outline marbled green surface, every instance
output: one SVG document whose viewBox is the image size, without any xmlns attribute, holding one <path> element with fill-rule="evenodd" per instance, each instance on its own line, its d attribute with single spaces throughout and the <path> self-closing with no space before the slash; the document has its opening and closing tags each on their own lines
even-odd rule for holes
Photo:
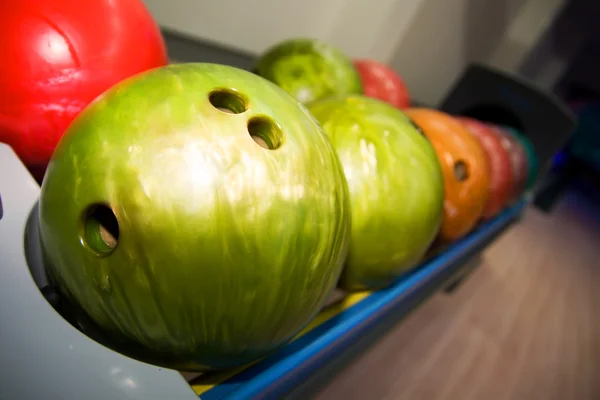
<svg viewBox="0 0 600 400">
<path fill-rule="evenodd" d="M 338 49 L 326 43 L 312 39 L 301 38 L 284 41 L 267 50 L 259 59 L 255 68 L 256 73 L 276 83 L 302 103 L 307 103 L 333 95 L 359 94 L 363 92 L 360 76 L 350 59 Z"/>
<path fill-rule="evenodd" d="M 246 71 L 212 64 L 180 64 L 155 70 L 125 81 L 94 102 L 75 121 L 57 147 L 44 180 L 40 202 L 41 236 L 52 278 L 98 324 L 113 337 L 140 344 L 150 358 L 163 365 L 188 370 L 229 367 L 254 360 L 288 341 L 315 315 L 337 283 L 348 248 L 350 229 L 349 194 L 341 165 L 327 136 L 303 107 L 276 85 Z M 116 247 L 93 248 L 99 237 L 86 238 L 85 211 L 93 204 L 106 204 L 118 219 L 119 235 Z M 271 118 L 280 134 L 275 151 L 261 147 L 249 136 L 247 125 L 253 117 Z M 209 92 L 220 88 L 235 91 L 245 99 L 247 110 L 236 115 L 220 111 L 209 102 Z"/>
<path fill-rule="evenodd" d="M 341 160 L 350 189 L 352 216 L 352 228 L 350 252 L 341 280 L 341 286 L 348 290 L 357 290 L 379 288 L 391 284 L 395 279 L 418 263 L 436 236 L 441 222 L 444 195 L 442 172 L 433 148 L 404 113 L 385 103 L 362 96 L 347 96 L 319 101 L 309 105 L 309 109 L 329 135 Z"/>
</svg>

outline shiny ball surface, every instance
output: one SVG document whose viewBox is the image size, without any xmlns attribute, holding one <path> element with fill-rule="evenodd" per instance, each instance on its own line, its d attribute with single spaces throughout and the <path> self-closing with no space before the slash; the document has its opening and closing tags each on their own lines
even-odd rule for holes
<svg viewBox="0 0 600 400">
<path fill-rule="evenodd" d="M 524 150 L 526 154 L 527 159 L 528 171 L 526 183 L 526 189 L 531 189 L 534 185 L 536 181 L 539 171 L 539 160 L 534 146 L 531 140 L 521 131 L 517 129 L 512 127 L 502 126 L 502 129 L 510 134 L 520 143 Z"/>
<path fill-rule="evenodd" d="M 367 59 L 360 59 L 354 61 L 355 66 L 359 72 L 364 89 L 365 95 L 384 101 L 400 109 L 407 109 L 410 105 L 410 95 L 406 85 L 400 76 L 389 66 L 383 63 L 373 60 Z"/>
<path fill-rule="evenodd" d="M 348 96 L 317 101 L 309 105 L 309 109 L 330 137 L 342 163 L 350 190 L 352 215 L 352 232 L 350 250 L 340 284 L 343 289 L 350 290 L 376 289 L 390 285 L 402 274 L 417 265 L 436 236 L 441 222 L 444 195 L 442 173 L 433 148 L 427 140 L 401 111 L 384 102 L 364 96 Z"/>
<path fill-rule="evenodd" d="M 504 148 L 510 155 L 512 175 L 512 184 L 511 193 L 509 197 L 509 204 L 512 204 L 520 199 L 526 187 L 529 171 L 528 161 L 526 151 L 520 142 L 510 133 L 501 127 L 494 124 L 489 124 L 490 128 L 497 134 L 500 139 L 501 143 Z"/>
<path fill-rule="evenodd" d="M 513 176 L 510 155 L 503 146 L 500 137 L 488 126 L 484 123 L 471 118 L 463 117 L 458 117 L 459 121 L 464 125 L 479 143 L 484 151 L 488 162 L 489 170 L 489 195 L 482 214 L 483 218 L 491 218 L 500 212 L 508 202 L 512 191 L 512 182 Z"/>
<path fill-rule="evenodd" d="M 299 38 L 281 42 L 266 51 L 259 59 L 255 67 L 255 73 L 277 84 L 289 93 L 300 102 L 305 104 L 334 95 L 358 94 L 363 92 L 360 76 L 350 59 L 342 51 L 327 43 L 318 40 L 305 38 Z"/>
<path fill-rule="evenodd" d="M 150 362 L 178 369 L 198 371 L 233 367 L 257 360 L 292 339 L 315 315 L 337 283 L 348 248 L 350 229 L 349 195 L 341 164 L 327 136 L 307 111 L 279 87 L 251 73 L 230 67 L 211 64 L 177 64 L 150 71 L 129 79 L 112 88 L 79 115 L 60 142 L 48 168 L 40 199 L 40 224 L 42 245 L 54 282 L 110 336 L 142 348 Z"/>
<path fill-rule="evenodd" d="M 422 108 L 413 108 L 406 111 L 407 115 L 419 126 L 432 144 L 435 150 L 443 171 L 445 196 L 444 203 L 444 215 L 440 235 L 443 241 L 452 241 L 461 238 L 472 230 L 482 215 L 489 193 L 489 174 L 487 160 L 483 149 L 478 142 L 460 122 L 452 116 L 437 110 Z"/>
<path fill-rule="evenodd" d="M 119 1 L 101 0 L 39 0 L 3 1 L 0 5 L 0 23 L 4 32 L 0 37 L 0 56 L 3 60 L 0 66 L 0 142 L 10 144 L 38 181 L 42 180 L 48 162 L 59 140 L 76 115 L 95 98 L 114 84 L 130 76 L 149 69 L 165 65 L 168 61 L 165 46 L 159 28 L 142 2 L 138 0 Z"/>
</svg>

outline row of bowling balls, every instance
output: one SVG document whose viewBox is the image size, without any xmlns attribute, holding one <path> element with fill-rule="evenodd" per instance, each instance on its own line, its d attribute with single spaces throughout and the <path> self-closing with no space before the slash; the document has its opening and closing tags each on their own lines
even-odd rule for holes
<svg viewBox="0 0 600 400">
<path fill-rule="evenodd" d="M 434 147 L 443 170 L 445 185 L 444 214 L 440 237 L 445 241 L 457 239 L 469 231 L 481 217 L 489 218 L 495 215 L 506 205 L 516 200 L 526 188 L 530 188 L 534 183 L 538 168 L 534 147 L 527 137 L 514 128 L 484 123 L 470 118 L 461 117 L 456 120 L 438 111 L 421 109 L 411 109 L 410 96 L 402 78 L 389 66 L 373 60 L 353 60 L 334 46 L 314 39 L 300 38 L 281 42 L 268 49 L 260 58 L 254 71 L 280 86 L 300 102 L 306 105 L 328 131 L 329 115 L 320 118 L 320 108 L 343 108 L 357 120 L 366 119 L 365 115 L 378 115 L 379 113 L 362 104 L 349 106 L 338 101 L 323 102 L 316 111 L 314 103 L 333 98 L 345 97 L 357 103 L 356 96 L 365 96 L 380 100 L 404 111 L 409 118 L 428 139 Z M 364 112 L 353 110 L 365 108 Z"/>
<path fill-rule="evenodd" d="M 432 110 L 398 111 L 410 105 L 408 92 L 399 76 L 384 65 L 371 61 L 353 61 L 330 45 L 310 39 L 295 39 L 276 45 L 260 58 L 253 74 L 228 67 L 207 64 L 168 66 L 164 43 L 158 27 L 141 2 L 49 0 L 42 3 L 28 0 L 3 4 L 0 15 L 5 31 L 0 51 L 6 52 L 1 69 L 0 141 L 10 143 L 40 182 L 52 154 L 40 199 L 40 237 L 51 280 L 121 351 L 161 365 L 190 370 L 223 369 L 255 360 L 289 341 L 320 309 L 332 289 L 338 285 L 348 290 L 382 289 L 417 264 L 438 233 L 448 241 L 472 229 L 493 189 L 492 177 L 484 171 L 480 148 L 469 140 L 453 118 Z M 444 123 L 457 139 L 435 139 L 437 124 Z M 439 147 L 458 152 L 451 163 L 440 153 Z M 464 220 L 457 231 L 447 227 Z"/>
<path fill-rule="evenodd" d="M 496 168 L 496 155 L 517 159 L 509 149 L 517 144 L 497 128 L 428 109 L 401 110 L 385 102 L 359 94 L 337 94 L 302 105 L 283 88 L 256 74 L 217 64 L 175 64 L 144 72 L 113 86 L 80 113 L 59 142 L 46 172 L 40 197 L 40 238 L 51 281 L 111 342 L 115 349 L 150 362 L 183 370 L 202 371 L 234 367 L 254 361 L 288 342 L 319 312 L 335 286 L 350 291 L 384 289 L 417 265 L 437 237 L 450 242 L 470 231 L 485 213 L 488 218 L 521 194 L 524 170 Z M 491 200 L 503 186 L 504 198 Z M 497 181 L 510 182 L 508 189 Z"/>
</svg>

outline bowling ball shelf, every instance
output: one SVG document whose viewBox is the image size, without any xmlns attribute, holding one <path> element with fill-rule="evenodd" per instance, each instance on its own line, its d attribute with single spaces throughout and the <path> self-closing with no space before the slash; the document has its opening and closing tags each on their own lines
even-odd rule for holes
<svg viewBox="0 0 600 400">
<path fill-rule="evenodd" d="M 390 287 L 374 292 L 360 292 L 345 296 L 324 309 L 312 323 L 289 345 L 256 365 L 224 374 L 206 375 L 190 381 L 192 388 L 204 400 L 231 398 L 280 398 L 290 392 L 323 368 L 336 357 L 355 346 L 361 346 L 361 340 L 372 332 L 399 321 L 430 295 L 452 283 L 454 277 L 460 275 L 468 266 L 468 261 L 520 217 L 526 203 L 522 200 L 459 241 L 435 253 L 420 266 L 400 279 Z"/>
<path fill-rule="evenodd" d="M 491 220 L 482 224 L 462 239 L 433 252 L 426 261 L 385 289 L 373 292 L 361 292 L 333 297 L 326 308 L 289 344 L 257 363 L 225 372 L 208 373 L 198 376 L 183 374 L 189 380 L 187 385 L 180 372 L 154 366 L 131 359 L 104 347 L 76 329 L 72 329 L 40 294 L 28 265 L 40 263 L 39 249 L 34 249 L 36 231 L 30 229 L 40 189 L 9 146 L 0 144 L 0 192 L 4 212 L 0 224 L 0 251 L 3 255 L 2 266 L 6 279 L 0 280 L 0 313 L 4 319 L 0 329 L 4 343 L 11 343 L 10 347 L 2 348 L 4 360 L 12 365 L 13 378 L 20 381 L 9 386 L 22 390 L 15 393 L 40 393 L 35 388 L 59 387 L 66 398 L 115 398 L 122 398 L 124 391 L 133 399 L 193 399 L 195 394 L 204 400 L 232 398 L 280 398 L 302 384 L 344 352 L 360 345 L 362 340 L 398 321 L 433 293 L 451 284 L 468 267 L 468 262 L 520 217 L 527 202 L 520 201 Z M 21 354 L 35 354 L 45 360 L 61 360 L 61 369 L 52 368 L 48 363 L 28 363 Z M 41 329 L 44 335 L 45 341 L 34 340 Z M 13 251 L 23 245 L 23 234 L 26 238 L 25 251 Z M 86 377 L 85 385 L 73 384 L 77 379 Z M 31 376 L 36 376 L 36 386 L 28 383 Z M 94 362 L 80 363 L 83 357 Z"/>
<path fill-rule="evenodd" d="M 39 398 L 50 393 L 60 393 L 62 398 L 110 399 L 221 399 L 286 398 L 311 389 L 311 384 L 326 371 L 334 374 L 336 366 L 398 322 L 434 293 L 456 285 L 471 271 L 483 249 L 520 218 L 528 202 L 521 197 L 492 218 L 479 223 L 457 240 L 435 245 L 420 265 L 401 276 L 383 290 L 350 292 L 336 291 L 322 310 L 291 342 L 258 361 L 245 366 L 218 372 L 190 373 L 152 365 L 126 356 L 109 348 L 85 333 L 85 327 L 68 325 L 65 315 L 58 314 L 43 273 L 45 268 L 41 253 L 38 211 L 40 188 L 12 149 L 0 143 L 0 249 L 3 277 L 0 281 L 0 309 L 3 364 L 11 366 L 10 374 L 0 374 L 0 398 Z M 464 113 L 465 101 L 478 97 L 465 91 L 457 90 L 459 99 L 443 105 L 457 115 L 478 116 Z M 44 362 L 32 362 L 25 355 L 33 355 Z M 533 146 L 539 148 L 539 141 L 532 137 Z M 170 56 L 184 62 L 183 56 Z M 482 88 L 481 81 L 473 87 Z"/>
</svg>

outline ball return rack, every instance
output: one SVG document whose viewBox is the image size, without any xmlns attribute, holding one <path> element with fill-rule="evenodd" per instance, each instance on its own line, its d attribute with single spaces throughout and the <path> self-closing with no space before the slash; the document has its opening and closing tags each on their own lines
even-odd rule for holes
<svg viewBox="0 0 600 400">
<path fill-rule="evenodd" d="M 104 346 L 66 319 L 56 308 L 57 298 L 48 282 L 40 249 L 36 207 L 41 189 L 9 146 L 0 143 L 0 399 L 11 399 L 163 400 L 272 399 L 301 397 L 322 378 L 338 371 L 343 363 L 377 338 L 435 292 L 446 289 L 450 294 L 475 266 L 481 251 L 519 218 L 536 193 L 531 192 L 491 220 L 484 222 L 464 238 L 431 254 L 419 267 L 402 277 L 392 286 L 381 291 L 349 294 L 337 293 L 323 310 L 291 343 L 265 358 L 251 365 L 231 371 L 198 375 L 158 367 L 129 358 Z M 538 96 L 540 92 L 498 72 L 478 65 L 467 71 L 442 108 L 458 114 L 472 109 L 472 95 L 463 85 L 472 85 L 475 73 L 475 87 L 471 87 L 471 93 L 482 90 L 481 76 L 487 74 L 491 81 L 483 93 L 496 93 L 510 98 L 508 89 L 493 91 L 494 84 L 517 88 L 519 93 L 532 93 L 554 113 L 560 130 L 540 132 L 525 130 L 537 148 L 552 153 L 547 144 L 540 145 L 539 140 L 546 141 L 545 135 L 560 136 L 552 140 L 554 151 L 559 150 L 556 144 L 565 141 L 572 130 L 572 117 L 551 98 Z M 514 114 L 532 115 L 530 109 L 519 113 L 516 99 L 500 102 Z M 489 108 L 497 107 L 493 101 L 484 101 L 482 94 L 477 102 L 488 106 L 483 116 L 493 115 Z"/>
</svg>

